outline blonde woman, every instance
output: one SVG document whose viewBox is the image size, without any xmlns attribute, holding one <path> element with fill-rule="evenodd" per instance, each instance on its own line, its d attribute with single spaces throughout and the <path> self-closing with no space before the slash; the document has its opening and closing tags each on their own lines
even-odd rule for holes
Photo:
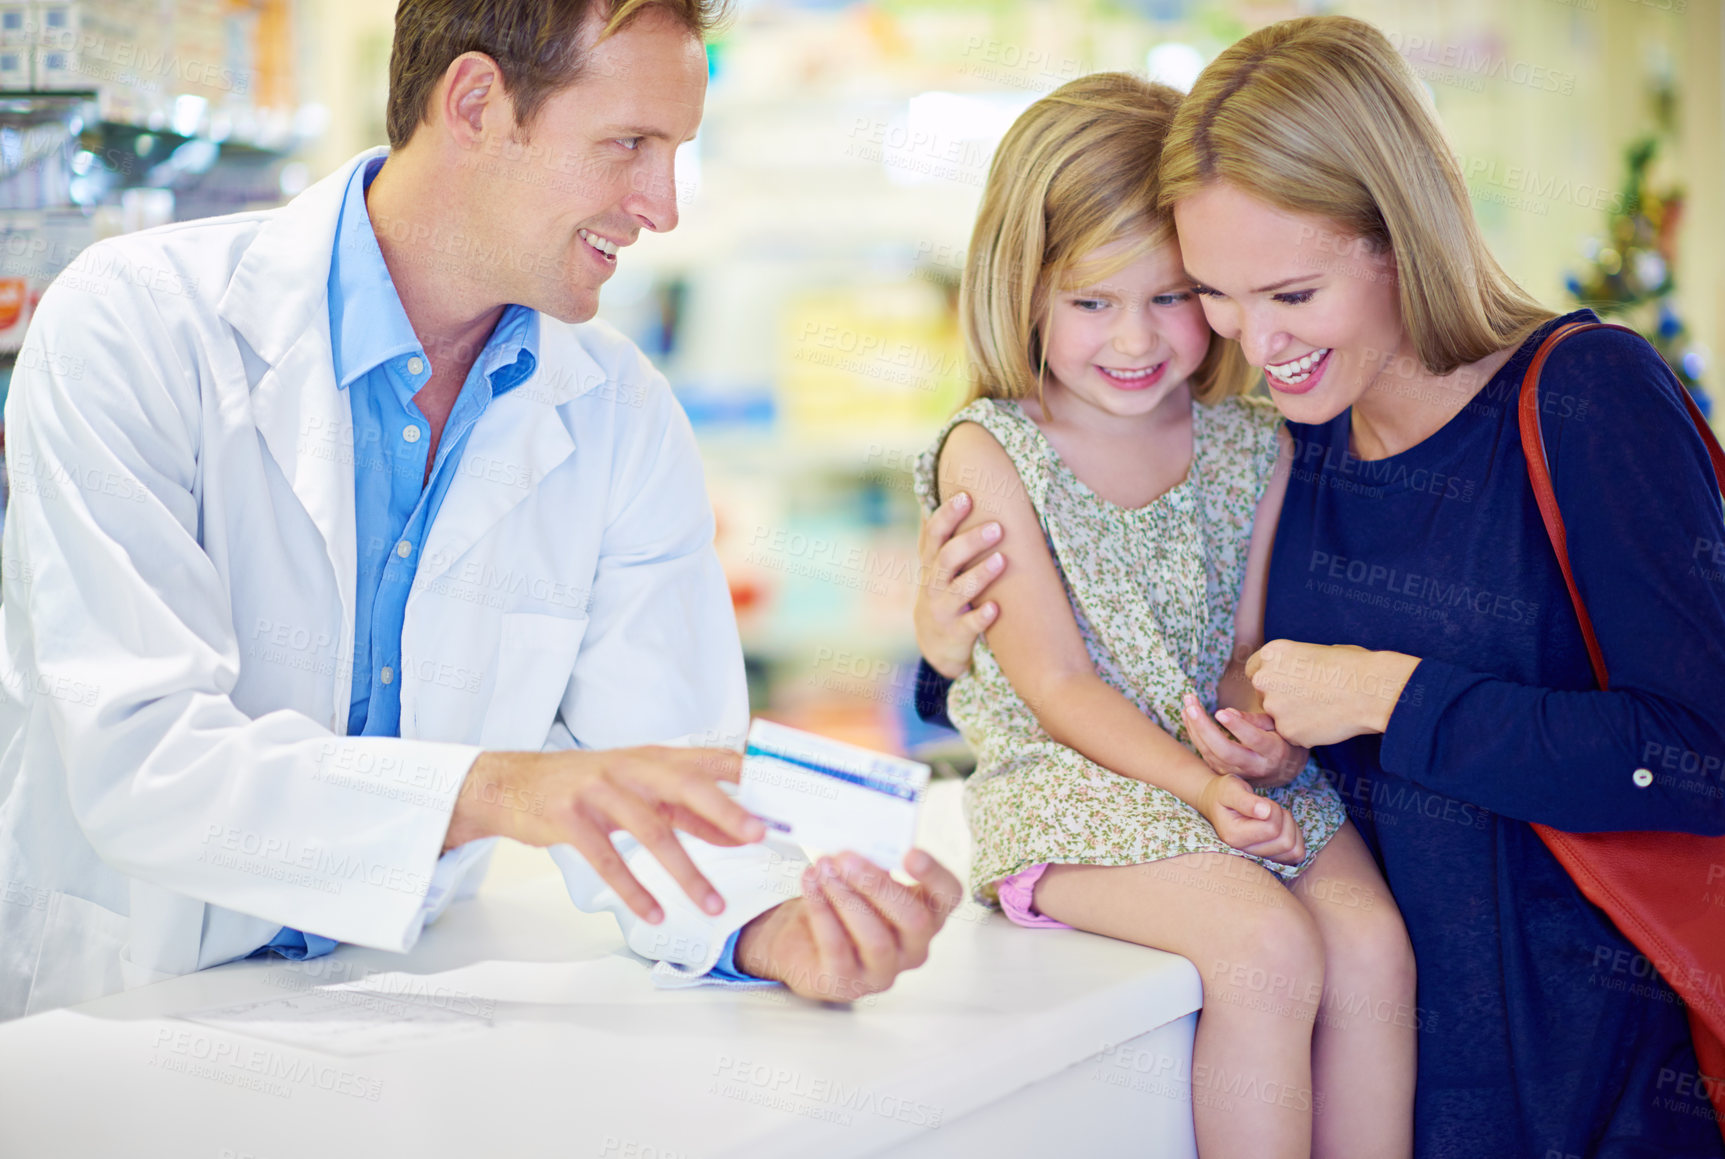
<svg viewBox="0 0 1725 1159">
<path fill-rule="evenodd" d="M 1306 753 L 1272 735 L 1265 748 L 1290 771 L 1288 783 L 1256 793 L 1242 778 L 1209 768 L 1193 746 L 1184 705 L 1260 708 L 1249 682 L 1223 679 L 1233 650 L 1255 648 L 1272 519 L 1262 516 L 1283 449 L 1275 407 L 1239 394 L 1246 380 L 1235 345 L 1215 338 L 1189 285 L 1168 215 L 1156 208 L 1156 159 L 1179 102 L 1178 92 L 1117 73 L 1075 80 L 1032 106 L 1008 132 L 991 166 L 961 292 L 961 315 L 975 375 L 972 402 L 954 416 L 918 467 L 918 491 L 931 509 L 942 494 L 967 488 L 978 497 L 966 524 L 998 524 L 1015 546 L 1014 568 L 994 586 L 1002 614 L 952 693 L 952 716 L 979 756 L 965 796 L 973 843 L 972 891 L 1023 927 L 1087 930 L 1183 954 L 1200 966 L 1207 995 L 1193 1050 L 1194 1122 L 1204 1159 L 1309 1155 L 1316 1106 L 1345 1124 L 1352 1152 L 1381 1159 L 1409 1152 L 1414 1059 L 1412 951 L 1377 868 Z"/>
<path fill-rule="evenodd" d="M 1608 919 L 1586 901 L 1529 824 L 1579 831 L 1725 832 L 1720 770 L 1725 740 L 1725 584 L 1704 555 L 1725 533 L 1704 450 L 1652 348 L 1619 332 L 1586 332 L 1557 347 L 1540 380 L 1544 433 L 1578 584 L 1611 667 L 1612 690 L 1596 691 L 1579 628 L 1528 484 L 1513 402 L 1534 348 L 1557 324 L 1593 314 L 1552 315 L 1508 278 L 1484 247 L 1451 152 L 1415 79 L 1381 33 L 1360 21 L 1326 16 L 1278 23 L 1243 39 L 1209 65 L 1182 106 L 1162 156 L 1160 202 L 1174 212 L 1186 270 L 1214 330 L 1238 341 L 1294 433 L 1293 475 L 1279 506 L 1263 628 L 1271 642 L 1248 661 L 1269 719 L 1188 717 L 1194 741 L 1212 765 L 1269 786 L 1283 777 L 1264 756 L 1290 744 L 1312 744 L 1393 891 L 1412 939 L 1419 970 L 1420 1068 L 1415 1120 L 1416 1155 L 1717 1159 L 1722 1146 L 1677 997 Z M 966 607 L 992 572 L 967 565 L 976 545 L 947 537 L 955 514 L 940 512 L 925 535 L 927 559 L 964 576 L 953 593 L 931 592 L 917 614 L 923 648 L 950 672 L 985 606 Z M 1012 574 L 1035 546 L 1008 532 Z M 1319 1115 L 1320 1152 L 1347 1129 Z"/>
</svg>

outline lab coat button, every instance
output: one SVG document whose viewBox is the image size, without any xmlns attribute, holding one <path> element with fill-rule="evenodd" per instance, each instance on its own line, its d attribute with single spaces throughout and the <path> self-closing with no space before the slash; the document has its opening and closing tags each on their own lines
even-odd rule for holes
<svg viewBox="0 0 1725 1159">
<path fill-rule="evenodd" d="M 404 539 L 397 544 L 396 551 L 398 556 L 405 559 L 412 553 L 412 546 L 410 542 Z"/>
<path fill-rule="evenodd" d="M 1639 768 L 1634 771 L 1632 778 L 1633 782 L 1636 786 L 1645 788 L 1651 784 L 1654 778 L 1652 772 L 1646 768 Z"/>
<path fill-rule="evenodd" d="M 392 684 L 394 679 L 394 671 L 392 667 L 388 666 L 384 666 L 381 670 L 380 675 L 380 679 L 383 684 L 388 685 Z"/>
<path fill-rule="evenodd" d="M 410 425 L 403 430 L 402 435 L 403 439 L 408 443 L 417 443 L 421 436 L 421 430 L 415 425 Z"/>
<path fill-rule="evenodd" d="M 407 366 L 409 373 L 416 377 L 424 371 L 424 360 L 417 356 L 414 356 L 408 360 Z"/>
</svg>

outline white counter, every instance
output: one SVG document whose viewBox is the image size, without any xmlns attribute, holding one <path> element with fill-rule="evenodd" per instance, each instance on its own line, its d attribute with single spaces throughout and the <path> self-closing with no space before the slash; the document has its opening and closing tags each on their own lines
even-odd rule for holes
<svg viewBox="0 0 1725 1159">
<path fill-rule="evenodd" d="M 1201 985 L 1191 963 L 1174 956 L 1077 932 L 1021 930 L 967 903 L 935 941 L 928 965 L 854 1008 L 822 1007 L 774 991 L 653 990 L 644 965 L 625 951 L 613 920 L 575 912 L 541 852 L 506 853 L 477 900 L 456 904 L 407 956 L 347 947 L 318 962 L 246 961 L 0 1026 L 0 1156 L 19 1159 L 95 1156 L 290 1159 L 403 1156 L 425 1159 L 526 1156 L 749 1157 L 1127 1155 L 1192 1156 L 1188 1057 Z M 188 1013 L 250 1002 L 330 1008 L 283 1027 L 189 1022 Z M 952 864 L 965 853 L 954 834 L 957 785 L 939 785 L 923 843 Z M 394 992 L 317 989 L 392 971 Z"/>
</svg>

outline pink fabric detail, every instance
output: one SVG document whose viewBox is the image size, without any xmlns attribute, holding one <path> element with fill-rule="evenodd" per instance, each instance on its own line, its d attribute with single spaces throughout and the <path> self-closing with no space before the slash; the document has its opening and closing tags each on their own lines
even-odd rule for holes
<svg viewBox="0 0 1725 1159">
<path fill-rule="evenodd" d="M 1029 928 L 1058 929 L 1073 929 L 1069 925 L 1040 913 L 1034 905 L 1034 887 L 1049 866 L 1044 862 L 996 882 L 1000 904 L 1007 917 L 1015 924 Z"/>
</svg>

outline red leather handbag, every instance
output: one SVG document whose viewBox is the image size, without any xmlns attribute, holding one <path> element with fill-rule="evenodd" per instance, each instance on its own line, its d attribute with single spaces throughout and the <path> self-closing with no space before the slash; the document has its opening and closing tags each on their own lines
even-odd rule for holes
<svg viewBox="0 0 1725 1159">
<path fill-rule="evenodd" d="M 1536 823 L 1534 829 L 1581 890 L 1646 957 L 1685 1002 L 1701 1076 L 1691 1098 L 1706 1094 L 1725 1133 L 1725 907 L 1709 898 L 1710 887 L 1725 897 L 1725 838 L 1662 832 L 1565 833 Z M 1550 351 L 1567 336 L 1589 330 L 1610 329 L 1636 333 L 1627 327 L 1603 323 L 1572 323 L 1556 330 L 1542 342 L 1525 374 L 1519 396 L 1519 428 L 1530 480 L 1579 623 L 1599 689 L 1609 688 L 1606 664 L 1571 570 L 1564 523 L 1555 498 L 1540 426 L 1538 378 Z M 1717 483 L 1725 491 L 1725 454 L 1689 393 L 1679 383 L 1678 390 L 1710 454 Z M 1688 1091 L 1673 1085 L 1672 1097 L 1689 1095 Z"/>
</svg>

